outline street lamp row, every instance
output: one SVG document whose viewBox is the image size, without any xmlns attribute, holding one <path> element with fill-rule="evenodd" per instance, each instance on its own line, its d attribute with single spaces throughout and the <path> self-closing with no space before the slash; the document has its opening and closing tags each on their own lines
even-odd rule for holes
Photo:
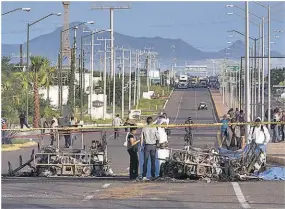
<svg viewBox="0 0 285 209">
<path fill-rule="evenodd" d="M 13 10 L 12 10 L 2 14 L 1 16 L 3 16 L 16 11 L 20 11 L 19 10 L 28 12 L 32 9 L 30 8 L 18 8 Z"/>
</svg>

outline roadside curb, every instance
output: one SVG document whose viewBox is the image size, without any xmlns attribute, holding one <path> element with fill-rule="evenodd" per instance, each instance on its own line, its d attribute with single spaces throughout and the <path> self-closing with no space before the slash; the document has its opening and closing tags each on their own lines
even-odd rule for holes
<svg viewBox="0 0 285 209">
<path fill-rule="evenodd" d="M 214 113 L 216 122 L 218 123 L 220 119 L 218 114 L 216 105 L 213 98 L 211 89 L 208 89 L 209 91 L 210 96 L 213 107 L 214 111 L 213 109 Z M 221 140 L 220 136 L 221 134 L 219 130 L 217 133 L 216 140 L 218 144 L 218 147 L 221 147 Z"/>
<path fill-rule="evenodd" d="M 285 158 L 281 158 L 277 156 L 267 155 L 266 158 L 267 158 L 267 162 L 280 164 L 281 165 L 285 165 Z"/>
<path fill-rule="evenodd" d="M 29 141 L 31 142 L 27 142 L 22 144 L 12 144 L 11 147 L 1 148 L 1 152 L 5 152 L 12 151 L 20 150 L 21 148 L 34 146 L 37 145 L 37 142 L 33 141 Z"/>
</svg>

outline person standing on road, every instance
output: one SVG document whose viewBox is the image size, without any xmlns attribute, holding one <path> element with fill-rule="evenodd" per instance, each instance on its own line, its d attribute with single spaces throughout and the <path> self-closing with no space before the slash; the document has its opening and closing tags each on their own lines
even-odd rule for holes
<svg viewBox="0 0 285 209">
<path fill-rule="evenodd" d="M 240 113 L 239 109 L 237 108 L 236 107 L 235 116 L 236 121 L 238 121 L 237 118 L 239 117 Z"/>
<path fill-rule="evenodd" d="M 76 134 L 71 132 L 75 132 L 75 130 L 71 130 L 70 136 L 68 137 L 70 137 L 69 140 L 70 140 L 69 142 L 70 146 L 73 146 L 74 140 L 76 140 Z M 69 124 L 70 127 L 75 127 L 73 128 L 77 127 L 77 124 L 75 119 L 74 116 L 71 116 Z"/>
<path fill-rule="evenodd" d="M 253 141 L 251 140 L 255 140 L 256 144 L 261 145 L 266 145 L 270 140 L 270 135 L 268 130 L 266 126 L 260 124 L 261 122 L 261 118 L 259 117 L 257 117 L 255 121 L 255 126 L 250 128 L 250 130 L 248 134 L 248 144 L 249 144 Z"/>
<path fill-rule="evenodd" d="M 119 129 L 118 127 L 122 125 L 122 121 L 120 117 L 119 118 L 119 114 L 117 114 L 115 118 L 113 120 L 112 125 L 115 126 L 114 131 L 114 137 L 115 141 L 117 139 L 119 139 Z"/>
<path fill-rule="evenodd" d="M 285 124 L 282 124 L 281 127 L 282 139 L 280 140 L 284 141 L 285 139 Z M 282 113 L 281 122 L 285 123 L 285 109 Z"/>
<path fill-rule="evenodd" d="M 156 150 L 156 145 L 158 140 L 159 142 L 159 135 L 156 127 L 150 127 L 153 123 L 153 119 L 152 117 L 148 117 L 146 123 L 147 121 L 147 126 L 142 129 L 141 136 L 141 151 L 145 153 L 144 154 L 143 173 L 142 174 L 143 180 L 149 180 L 146 178 L 148 162 L 149 157 L 150 155 L 151 161 L 151 175 L 154 180 L 155 176 L 155 170 Z M 144 143 L 144 148 L 143 146 Z"/>
<path fill-rule="evenodd" d="M 221 121 L 222 124 L 221 129 L 221 138 L 223 139 L 226 135 L 226 129 L 227 131 L 229 121 L 227 117 L 227 115 L 226 113 L 223 117 L 223 119 Z"/>
<path fill-rule="evenodd" d="M 132 123 L 131 123 L 129 118 L 128 117 L 123 125 L 124 126 L 130 126 L 134 124 Z M 125 129 L 125 133 L 131 132 L 130 131 L 130 127 L 126 127 Z"/>
<path fill-rule="evenodd" d="M 126 139 L 125 138 L 124 146 L 127 146 L 128 142 L 128 136 L 130 132 L 130 127 L 125 127 Z M 130 126 L 135 124 L 131 123 L 129 118 L 128 117 L 123 125 L 124 126 Z"/>
<path fill-rule="evenodd" d="M 24 112 L 22 112 L 19 117 L 20 121 L 20 126 L 22 130 L 24 125 L 28 128 L 30 128 L 28 124 L 27 125 L 27 121 L 26 116 Z"/>
<path fill-rule="evenodd" d="M 42 129 L 41 130 L 41 134 L 44 134 L 45 132 L 45 128 L 49 127 L 48 126 L 47 120 L 46 119 L 42 113 L 40 120 L 40 126 Z"/>
<path fill-rule="evenodd" d="M 272 142 L 275 143 L 279 141 L 280 141 L 280 137 L 279 126 L 278 124 L 271 124 L 273 131 L 273 133 Z M 274 122 L 280 122 L 280 118 L 281 120 L 277 107 L 275 110 L 274 108 L 273 121 Z"/>
<path fill-rule="evenodd" d="M 53 146 L 53 142 L 54 143 L 57 131 L 56 128 L 57 128 L 55 120 L 52 120 L 51 123 L 50 129 L 51 127 L 50 134 L 50 138 L 51 140 L 50 145 Z"/>
<path fill-rule="evenodd" d="M 130 131 L 127 137 L 127 150 L 130 156 L 130 162 L 129 171 L 130 179 L 136 179 L 138 176 L 138 169 L 139 165 L 138 154 L 138 144 L 140 141 L 136 139 L 135 135 L 136 133 L 137 128 L 136 127 L 132 127 L 131 126 Z"/>
</svg>

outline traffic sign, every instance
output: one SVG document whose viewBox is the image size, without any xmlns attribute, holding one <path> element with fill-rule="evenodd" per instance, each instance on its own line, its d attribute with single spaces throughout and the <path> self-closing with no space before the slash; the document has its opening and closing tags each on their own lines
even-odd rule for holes
<svg viewBox="0 0 285 209">
<path fill-rule="evenodd" d="M 239 66 L 227 66 L 227 68 L 231 68 L 232 71 L 239 71 Z"/>
</svg>

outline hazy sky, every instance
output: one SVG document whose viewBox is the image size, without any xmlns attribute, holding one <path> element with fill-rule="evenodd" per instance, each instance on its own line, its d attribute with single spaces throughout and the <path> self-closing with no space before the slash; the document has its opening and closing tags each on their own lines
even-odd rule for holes
<svg viewBox="0 0 285 209">
<path fill-rule="evenodd" d="M 244 16 L 244 11 L 237 8 L 227 8 L 224 6 L 231 3 L 244 8 L 244 2 L 129 2 L 123 2 L 118 5 L 131 4 L 131 10 L 115 11 L 114 20 L 115 31 L 124 34 L 139 37 L 143 36 L 150 37 L 158 36 L 176 39 L 180 38 L 197 48 L 204 51 L 216 51 L 227 47 L 227 41 L 233 41 L 244 38 L 241 36 L 228 38 L 227 30 L 237 30 L 244 33 L 244 19 L 235 15 L 226 15 L 227 12 L 234 12 L 240 15 Z M 28 13 L 19 11 L 6 15 L 2 17 L 2 43 L 22 43 L 26 41 L 26 33 L 27 23 L 35 21 L 48 14 L 54 12 L 63 12 L 63 7 L 61 2 L 2 2 L 2 13 L 20 7 L 30 7 L 32 10 Z M 97 24 L 90 28 L 104 29 L 109 27 L 109 11 L 104 11 L 90 10 L 94 5 L 117 5 L 119 3 L 105 2 L 71 2 L 70 9 L 70 22 L 94 20 Z M 283 34 L 278 34 L 280 39 L 271 39 L 278 44 L 272 44 L 272 49 L 285 53 L 285 2 L 261 2 L 264 4 L 269 4 L 274 6 L 272 9 L 272 32 L 276 30 L 284 30 Z M 33 26 L 32 26 L 30 35 L 31 39 L 37 36 L 51 32 L 63 24 L 63 15 L 60 17 L 52 16 Z M 252 2 L 249 3 L 250 11 L 260 16 L 267 16 L 267 10 L 259 6 Z M 250 32 L 252 37 L 258 37 L 258 27 L 251 23 Z M 251 21 L 259 22 L 258 17 L 250 16 Z"/>
</svg>

